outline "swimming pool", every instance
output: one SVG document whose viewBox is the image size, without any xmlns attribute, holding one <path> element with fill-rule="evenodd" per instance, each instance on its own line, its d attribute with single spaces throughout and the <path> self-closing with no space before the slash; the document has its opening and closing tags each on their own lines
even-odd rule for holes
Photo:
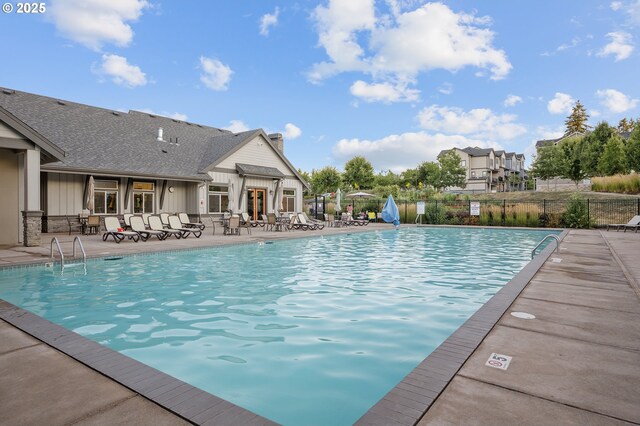
<svg viewBox="0 0 640 426">
<path fill-rule="evenodd" d="M 0 297 L 145 363 L 282 424 L 352 424 L 520 270 L 529 260 L 531 250 L 549 231 L 453 228 L 406 228 L 399 231 L 374 232 L 171 253 L 129 257 L 111 261 L 99 260 L 88 262 L 89 276 L 43 268 L 0 271 Z"/>
</svg>

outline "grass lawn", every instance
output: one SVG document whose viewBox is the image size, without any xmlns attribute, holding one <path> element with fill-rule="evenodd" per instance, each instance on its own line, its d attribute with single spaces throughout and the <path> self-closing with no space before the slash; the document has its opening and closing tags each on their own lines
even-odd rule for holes
<svg viewBox="0 0 640 426">
<path fill-rule="evenodd" d="M 560 200 L 568 200 L 576 191 L 541 192 L 531 191 L 518 191 L 516 192 L 506 192 L 486 194 L 479 194 L 469 195 L 469 199 L 474 200 L 502 200 L 525 201 Z M 577 191 L 583 198 L 595 200 L 610 199 L 635 199 L 640 198 L 638 194 L 634 195 L 614 193 L 610 193 L 587 191 Z"/>
</svg>

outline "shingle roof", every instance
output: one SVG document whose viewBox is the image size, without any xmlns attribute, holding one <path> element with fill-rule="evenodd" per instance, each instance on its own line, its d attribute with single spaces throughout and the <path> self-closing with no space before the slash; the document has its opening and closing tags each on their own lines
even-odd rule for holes
<svg viewBox="0 0 640 426">
<path fill-rule="evenodd" d="M 461 149 L 461 150 L 473 156 L 486 156 L 490 154 L 493 150 L 492 148 L 483 149 L 478 147 L 468 147 Z"/>
<path fill-rule="evenodd" d="M 236 168 L 240 175 L 249 176 L 274 177 L 279 178 L 283 178 L 285 175 L 276 168 L 264 166 L 246 164 L 236 163 Z"/>
<path fill-rule="evenodd" d="M 63 170 L 90 171 L 96 174 L 121 174 L 135 176 L 149 176 L 175 178 L 189 180 L 209 180 L 205 168 L 243 143 L 260 130 L 234 134 L 228 131 L 136 111 L 125 113 L 13 90 L 0 88 L 0 106 L 6 110 L 64 151 L 65 155 L 62 160 L 43 165 L 44 170 Z M 163 142 L 157 140 L 159 127 L 163 129 Z"/>
</svg>

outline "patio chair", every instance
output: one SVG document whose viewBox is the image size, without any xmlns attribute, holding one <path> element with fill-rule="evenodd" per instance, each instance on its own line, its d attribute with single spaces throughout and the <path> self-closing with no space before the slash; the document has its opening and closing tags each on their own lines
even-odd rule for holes
<svg viewBox="0 0 640 426">
<path fill-rule="evenodd" d="M 240 235 L 240 220 L 239 216 L 235 215 L 232 215 L 228 220 L 225 225 L 224 234 L 227 235 Z"/>
<path fill-rule="evenodd" d="M 375 222 L 377 217 L 375 212 L 369 212 L 367 213 L 368 217 L 368 221 L 371 222 Z"/>
<path fill-rule="evenodd" d="M 124 229 L 131 229 L 130 218 L 134 215 L 130 213 L 126 213 L 123 215 L 124 225 Z"/>
<path fill-rule="evenodd" d="M 274 231 L 274 227 L 278 227 L 277 219 L 276 215 L 273 213 L 269 213 L 265 216 L 263 213 L 263 220 L 266 220 L 265 231 L 270 230 Z"/>
<path fill-rule="evenodd" d="M 86 230 L 89 234 L 98 233 L 100 227 L 100 223 L 101 219 L 100 216 L 92 215 L 91 215 L 87 217 Z"/>
<path fill-rule="evenodd" d="M 69 234 L 70 236 L 73 230 L 78 230 L 79 232 L 83 232 L 85 227 L 84 223 L 81 222 L 80 217 L 81 216 L 68 216 L 66 217 L 67 221 L 69 230 Z"/>
<path fill-rule="evenodd" d="M 622 228 L 624 228 L 625 233 L 628 227 L 630 229 L 635 228 L 636 233 L 638 231 L 637 230 L 640 225 L 640 215 L 636 215 L 625 224 L 607 224 L 606 229 L 608 231 L 610 227 L 615 227 L 616 231 L 618 231 Z"/>
<path fill-rule="evenodd" d="M 240 222 L 239 226 L 240 228 L 244 228 L 246 229 L 248 234 L 250 235 L 251 234 L 251 230 L 250 229 L 253 225 L 252 226 L 252 221 L 249 217 L 248 213 L 241 213 L 240 218 Z"/>
<path fill-rule="evenodd" d="M 178 216 L 173 215 L 168 217 L 169 225 L 169 229 L 177 230 L 181 232 L 181 237 L 186 238 L 192 234 L 197 238 L 198 238 L 202 235 L 202 231 L 196 228 L 188 228 L 183 225 Z"/>
<path fill-rule="evenodd" d="M 134 216 L 130 218 L 131 231 L 138 233 L 142 241 L 147 241 L 150 237 L 155 235 L 159 240 L 163 240 L 167 238 L 168 234 L 162 231 L 149 229 L 146 229 L 143 219 L 139 216 Z"/>
<path fill-rule="evenodd" d="M 177 215 L 181 222 L 184 227 L 189 228 L 197 228 L 201 230 L 205 230 L 205 226 L 203 223 L 197 222 L 190 222 L 189 217 L 186 213 L 178 213 Z"/>
<path fill-rule="evenodd" d="M 290 226 L 294 229 L 302 230 L 304 231 L 317 229 L 316 225 L 306 222 L 305 217 L 300 213 L 290 215 Z"/>
<path fill-rule="evenodd" d="M 160 231 L 165 233 L 165 239 L 172 235 L 179 239 L 183 236 L 180 230 L 173 230 L 168 228 L 164 228 L 163 224 L 159 216 L 149 216 L 149 221 L 150 229 L 156 231 Z"/>
<path fill-rule="evenodd" d="M 129 231 L 125 231 L 122 227 L 118 218 L 114 216 L 108 216 L 104 218 L 104 225 L 106 230 L 103 235 L 102 240 L 106 241 L 109 236 L 112 236 L 115 242 L 119 243 L 126 238 L 127 238 L 136 242 L 141 238 L 137 232 Z"/>
</svg>

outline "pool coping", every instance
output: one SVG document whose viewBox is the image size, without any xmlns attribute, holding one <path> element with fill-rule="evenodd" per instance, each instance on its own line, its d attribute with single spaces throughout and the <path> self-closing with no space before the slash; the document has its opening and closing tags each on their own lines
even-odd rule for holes
<svg viewBox="0 0 640 426">
<path fill-rule="evenodd" d="M 51 322 L 0 298 L 0 318 L 8 323 L 101 374 L 111 379 L 174 414 L 194 424 L 209 422 L 216 424 L 276 425 L 279 424 L 180 380 Z M 365 413 L 356 423 L 360 425 L 414 425 L 418 422 L 524 288 L 554 251 L 554 247 L 550 244 L 528 263 L 525 267 L 399 383 Z M 147 252 L 144 254 L 165 254 L 172 251 L 199 250 L 212 247 L 199 247 L 188 249 L 171 249 Z M 569 230 L 545 229 L 551 231 L 562 231 L 558 236 L 562 241 Z M 255 244 L 255 242 L 234 242 L 230 245 Z M 312 234 L 298 237 L 304 239 L 314 237 Z M 417 227 L 447 227 L 443 226 L 423 225 Z M 43 266 L 41 261 L 29 266 Z M 115 256 L 95 256 L 90 259 Z M 134 256 L 136 253 L 117 256 Z M 475 228 L 488 228 L 483 226 L 471 226 Z M 18 268 L 29 267 L 21 264 Z"/>
<path fill-rule="evenodd" d="M 215 424 L 278 425 L 272 421 L 223 399 L 140 362 L 14 305 L 0 298 L 0 318 L 8 323 L 86 366 L 116 382 L 174 414 L 194 424 L 202 424 L 208 422 Z"/>
<path fill-rule="evenodd" d="M 357 421 L 354 425 L 384 425 L 413 426 L 417 424 L 493 328 L 555 250 L 554 245 L 550 244 L 536 256 L 514 277 L 416 367 Z M 562 241 L 569 231 L 564 229 L 557 237 Z"/>
</svg>

